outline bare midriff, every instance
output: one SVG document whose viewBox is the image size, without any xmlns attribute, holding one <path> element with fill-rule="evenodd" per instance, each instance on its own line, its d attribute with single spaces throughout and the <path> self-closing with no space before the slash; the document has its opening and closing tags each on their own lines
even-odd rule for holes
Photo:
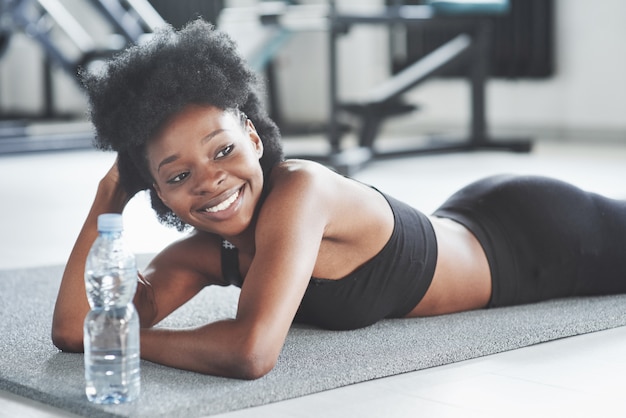
<svg viewBox="0 0 626 418">
<path fill-rule="evenodd" d="M 491 275 L 485 252 L 476 237 L 464 226 L 450 219 L 431 217 L 431 221 L 436 234 L 438 250 L 437 261 L 433 278 L 428 290 L 420 302 L 406 317 L 412 317 L 437 315 L 482 308 L 486 307 L 491 297 Z"/>
</svg>

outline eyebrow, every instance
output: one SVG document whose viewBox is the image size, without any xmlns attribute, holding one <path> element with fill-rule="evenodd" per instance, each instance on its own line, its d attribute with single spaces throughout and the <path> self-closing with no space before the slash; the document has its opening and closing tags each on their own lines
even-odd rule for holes
<svg viewBox="0 0 626 418">
<path fill-rule="evenodd" d="M 169 156 L 162 160 L 159 164 L 157 168 L 157 173 L 159 172 L 162 167 L 163 166 L 173 162 L 180 158 L 179 154 L 176 154 Z M 220 128 L 208 134 L 208 135 L 201 139 L 201 142 L 204 143 L 208 142 L 216 136 L 225 131 L 227 130 L 225 129 Z"/>
<path fill-rule="evenodd" d="M 162 167 L 162 166 L 166 165 L 175 161 L 179 158 L 179 154 L 175 154 L 168 157 L 161 161 L 157 168 L 157 173 L 159 172 Z"/>
</svg>

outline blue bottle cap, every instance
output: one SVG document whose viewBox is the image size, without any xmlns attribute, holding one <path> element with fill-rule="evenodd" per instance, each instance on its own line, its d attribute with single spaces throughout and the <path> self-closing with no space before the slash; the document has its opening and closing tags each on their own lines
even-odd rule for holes
<svg viewBox="0 0 626 418">
<path fill-rule="evenodd" d="M 118 232 L 123 230 L 123 220 L 121 214 L 113 213 L 106 213 L 98 216 L 98 221 L 97 223 L 98 231 L 105 232 Z"/>
</svg>

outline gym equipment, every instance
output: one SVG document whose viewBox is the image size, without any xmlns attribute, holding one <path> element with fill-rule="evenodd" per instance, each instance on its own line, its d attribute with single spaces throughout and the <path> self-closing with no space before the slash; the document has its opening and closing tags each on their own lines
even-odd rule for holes
<svg viewBox="0 0 626 418">
<path fill-rule="evenodd" d="M 105 42 L 90 33 L 89 28 L 80 21 L 61 0 L 0 0 L 0 53 L 7 46 L 13 33 L 20 32 L 27 34 L 41 46 L 45 54 L 44 73 L 44 95 L 45 107 L 44 116 L 53 116 L 52 105 L 52 66 L 56 65 L 78 81 L 76 75 L 80 67 L 90 68 L 97 65 L 98 60 L 106 58 L 132 44 L 138 43 L 165 22 L 147 0 L 89 0 L 89 5 L 111 26 L 111 30 Z M 72 148 L 90 146 L 93 135 L 91 129 L 78 129 L 74 126 L 68 126 L 65 130 L 56 125 L 53 133 L 32 127 L 32 121 L 10 120 L 0 123 L 0 153 Z"/>
<path fill-rule="evenodd" d="M 330 101 L 328 139 L 332 152 L 324 159 L 339 171 L 348 174 L 357 170 L 369 161 L 379 158 L 392 158 L 408 155 L 479 150 L 505 150 L 517 152 L 530 152 L 532 143 L 527 139 L 493 139 L 489 137 L 485 112 L 485 85 L 488 74 L 487 53 L 490 40 L 491 22 L 489 18 L 507 13 L 511 4 L 506 0 L 430 0 L 421 5 L 402 5 L 398 0 L 378 13 L 347 13 L 338 11 L 335 0 L 331 0 L 329 19 L 331 23 L 329 39 L 330 67 Z M 470 28 L 390 78 L 372 90 L 365 100 L 355 103 L 342 102 L 338 97 L 337 56 L 337 40 L 353 26 L 358 24 L 399 25 L 419 25 L 425 28 L 443 23 L 457 25 L 461 28 Z M 376 149 L 375 140 L 382 124 L 387 118 L 414 110 L 414 106 L 402 102 L 402 95 L 450 66 L 465 65 L 471 88 L 471 116 L 469 134 L 463 142 L 438 141 L 434 137 L 431 145 L 399 150 L 383 152 Z M 342 150 L 340 118 L 343 113 L 350 113 L 361 121 L 358 135 L 358 147 Z"/>
</svg>

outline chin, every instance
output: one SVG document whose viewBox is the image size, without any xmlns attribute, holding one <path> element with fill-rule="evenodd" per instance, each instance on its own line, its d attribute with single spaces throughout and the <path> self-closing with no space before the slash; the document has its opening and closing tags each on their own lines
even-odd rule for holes
<svg viewBox="0 0 626 418">
<path fill-rule="evenodd" d="M 246 232 L 250 227 L 252 223 L 248 222 L 242 225 L 238 224 L 233 226 L 233 224 L 229 225 L 224 224 L 223 227 L 216 228 L 215 225 L 207 225 L 203 223 L 195 222 L 189 222 L 187 223 L 197 230 L 207 233 L 214 234 L 225 238 L 230 237 L 238 236 Z"/>
</svg>

